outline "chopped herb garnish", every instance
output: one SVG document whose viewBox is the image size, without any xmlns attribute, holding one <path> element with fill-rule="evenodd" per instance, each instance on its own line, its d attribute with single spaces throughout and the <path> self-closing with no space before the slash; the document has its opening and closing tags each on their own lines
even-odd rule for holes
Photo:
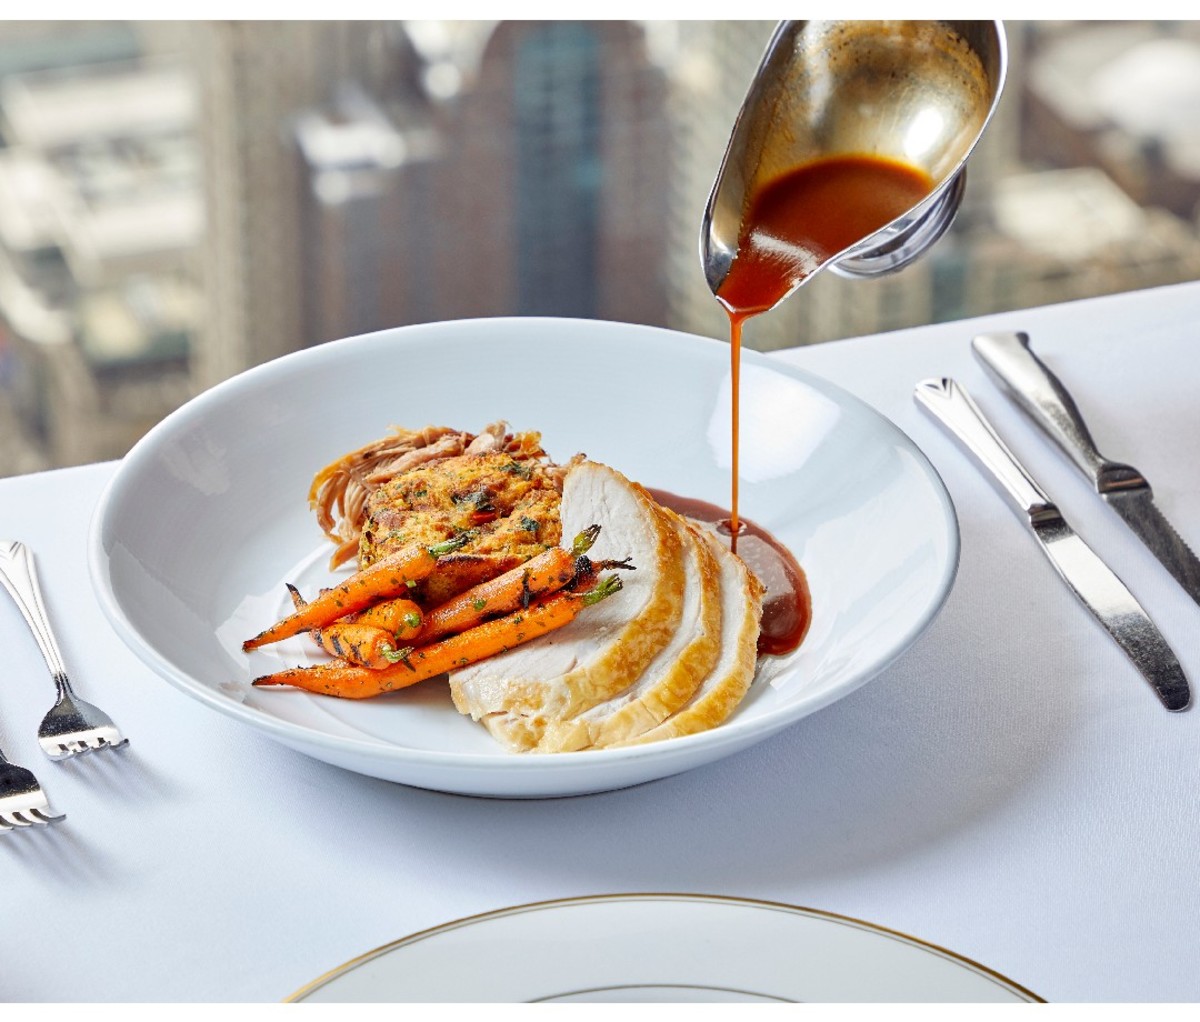
<svg viewBox="0 0 1200 1022">
<path fill-rule="evenodd" d="M 409 659 L 414 650 L 413 647 L 406 647 L 398 650 L 386 650 L 383 655 L 392 663 L 402 663 L 412 671 L 417 670 L 411 663 Z"/>
</svg>

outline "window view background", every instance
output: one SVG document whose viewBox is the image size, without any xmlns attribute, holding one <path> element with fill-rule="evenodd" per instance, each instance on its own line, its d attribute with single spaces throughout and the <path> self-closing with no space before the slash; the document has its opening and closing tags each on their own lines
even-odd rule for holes
<svg viewBox="0 0 1200 1022">
<path fill-rule="evenodd" d="M 724 339 L 727 321 L 703 282 L 697 243 L 701 214 L 740 101 L 773 26 L 770 22 L 73 22 L 0 22 L 0 476 L 119 457 L 151 426 L 194 394 L 250 366 L 311 344 L 395 325 L 465 317 L 508 315 L 576 316 L 649 323 Z M 865 283 L 821 274 L 773 315 L 747 325 L 748 346 L 771 349 L 1200 278 L 1200 22 L 1009 22 L 1010 74 L 1004 101 L 970 167 L 966 199 L 953 230 L 921 261 L 893 277 Z"/>
</svg>

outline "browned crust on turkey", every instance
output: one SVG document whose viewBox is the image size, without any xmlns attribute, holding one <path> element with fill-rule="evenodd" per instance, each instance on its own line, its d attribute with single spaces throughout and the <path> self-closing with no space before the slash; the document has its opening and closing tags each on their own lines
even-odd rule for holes
<svg viewBox="0 0 1200 1022">
<path fill-rule="evenodd" d="M 451 673 L 451 694 L 459 711 L 481 721 L 496 738 L 511 749 L 528 750 L 535 747 L 550 722 L 571 717 L 625 690 L 637 679 L 657 653 L 666 646 L 680 621 L 683 604 L 682 540 L 648 492 L 607 466 L 585 462 L 579 469 L 611 473 L 620 483 L 629 487 L 648 522 L 653 524 L 655 543 L 652 563 L 639 563 L 636 568 L 657 580 L 642 611 L 619 623 L 610 634 L 596 636 L 599 653 L 552 679 L 528 679 L 507 672 L 503 656 L 485 663 L 500 664 L 498 668 Z M 599 614 L 589 611 L 579 621 L 595 620 Z M 603 556 L 620 556 L 619 552 L 606 551 Z M 612 601 L 612 606 L 621 606 L 621 597 Z"/>
<path fill-rule="evenodd" d="M 735 644 L 736 654 L 721 677 L 710 679 L 707 689 L 704 685 L 688 704 L 657 726 L 629 740 L 615 743 L 610 747 L 642 744 L 706 731 L 724 722 L 744 698 L 754 678 L 757 667 L 757 644 L 760 628 L 764 587 L 751 571 L 712 534 L 701 531 L 714 550 L 733 561 L 737 569 L 740 590 L 745 602 L 745 609 L 732 634 L 726 635 L 723 630 L 722 641 Z"/>
<path fill-rule="evenodd" d="M 537 747 L 539 752 L 563 752 L 602 747 L 636 737 L 661 723 L 686 704 L 716 664 L 720 650 L 722 615 L 721 576 L 720 566 L 711 547 L 701 536 L 696 527 L 671 509 L 659 506 L 659 510 L 681 537 L 681 557 L 685 548 L 694 555 L 697 570 L 700 602 L 695 633 L 649 688 L 621 704 L 621 694 L 614 698 L 612 711 L 599 717 L 594 712 L 605 709 L 604 703 L 569 719 L 550 723 Z M 669 645 L 658 656 L 669 653 Z M 636 688 L 639 678 L 629 687 Z"/>
</svg>

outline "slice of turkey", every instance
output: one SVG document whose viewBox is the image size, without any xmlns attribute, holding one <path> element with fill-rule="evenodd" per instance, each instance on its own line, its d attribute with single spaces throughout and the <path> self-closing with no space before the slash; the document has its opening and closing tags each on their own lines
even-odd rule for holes
<svg viewBox="0 0 1200 1022">
<path fill-rule="evenodd" d="M 699 531 L 720 563 L 722 595 L 721 655 L 716 665 L 686 704 L 660 724 L 637 736 L 613 745 L 634 745 L 691 734 L 710 729 L 723 722 L 743 699 L 754 677 L 757 664 L 757 645 L 761 621 L 764 588 L 760 582 L 718 536 L 703 528 Z"/>
<path fill-rule="evenodd" d="M 543 752 L 562 752 L 604 746 L 638 736 L 662 722 L 686 703 L 716 664 L 720 651 L 722 604 L 721 569 L 715 553 L 696 528 L 672 510 L 660 507 L 682 540 L 685 578 L 684 599 L 680 624 L 670 642 L 657 654 L 634 684 L 620 694 L 569 719 L 549 723 L 537 749 Z"/>
<path fill-rule="evenodd" d="M 588 556 L 595 560 L 631 558 L 636 570 L 621 572 L 622 590 L 579 614 L 571 623 L 535 641 L 451 673 L 450 690 L 457 710 L 482 722 L 495 737 L 512 750 L 527 750 L 536 747 L 549 723 L 570 718 L 622 692 L 632 685 L 678 630 L 684 606 L 685 576 L 681 536 L 645 489 L 604 464 L 584 460 L 570 469 L 564 480 L 560 514 L 564 536 L 574 536 L 594 523 L 602 525 L 600 534 Z"/>
</svg>

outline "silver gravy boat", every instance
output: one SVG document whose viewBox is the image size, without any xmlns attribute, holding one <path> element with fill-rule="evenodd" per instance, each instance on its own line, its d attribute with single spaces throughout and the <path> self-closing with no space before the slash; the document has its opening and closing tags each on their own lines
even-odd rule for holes
<svg viewBox="0 0 1200 1022">
<path fill-rule="evenodd" d="M 783 21 L 777 26 L 744 100 L 705 211 L 700 238 L 701 259 L 708 284 L 715 295 L 734 260 L 747 200 L 765 183 L 799 166 L 833 155 L 872 155 L 898 160 L 928 172 L 934 183 L 932 192 L 900 217 L 822 263 L 841 276 L 866 280 L 897 271 L 923 254 L 950 226 L 964 195 L 966 163 L 998 104 L 1006 75 L 1007 55 L 1004 28 L 1000 21 Z"/>
</svg>

